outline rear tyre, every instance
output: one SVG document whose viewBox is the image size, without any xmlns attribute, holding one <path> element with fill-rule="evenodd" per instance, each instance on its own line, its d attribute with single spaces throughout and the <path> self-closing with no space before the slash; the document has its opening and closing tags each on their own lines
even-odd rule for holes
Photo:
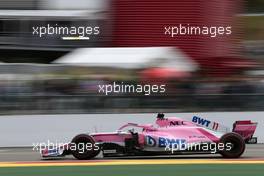
<svg viewBox="0 0 264 176">
<path fill-rule="evenodd" d="M 97 145 L 92 137 L 86 134 L 80 134 L 76 136 L 72 139 L 71 145 L 76 145 L 73 147 L 71 147 L 71 152 L 73 156 L 77 159 L 81 160 L 85 160 L 93 158 L 100 153 L 100 149 L 98 145 Z"/>
<path fill-rule="evenodd" d="M 230 132 L 232 133 L 228 133 L 222 136 L 220 140 L 220 143 L 223 143 L 225 147 L 225 149 L 221 151 L 219 151 L 221 155 L 225 158 L 237 158 L 241 156 L 244 153 L 245 149 L 245 142 L 241 135 L 237 134 L 238 133 Z M 228 146 L 230 147 L 227 147 Z"/>
</svg>

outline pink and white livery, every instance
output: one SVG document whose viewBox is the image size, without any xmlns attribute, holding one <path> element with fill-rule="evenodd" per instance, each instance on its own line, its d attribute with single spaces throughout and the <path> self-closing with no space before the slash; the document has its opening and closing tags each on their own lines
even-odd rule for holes
<svg viewBox="0 0 264 176">
<path fill-rule="evenodd" d="M 210 121 L 197 116 L 195 116 L 189 121 L 174 117 L 165 119 L 164 114 L 159 113 L 157 117 L 155 125 L 148 124 L 142 125 L 131 123 L 129 123 L 119 128 L 116 132 L 106 133 L 102 133 L 80 134 L 74 137 L 70 143 L 54 148 L 47 147 L 41 151 L 43 158 L 59 157 L 71 154 L 76 158 L 81 160 L 94 158 L 102 151 L 104 157 L 140 156 L 166 155 L 179 154 L 188 154 L 186 153 L 197 154 L 219 153 L 226 158 L 236 158 L 241 156 L 245 149 L 245 143 L 252 141 L 257 124 L 250 121 L 237 121 L 234 123 L 232 131 L 216 122 Z"/>
</svg>

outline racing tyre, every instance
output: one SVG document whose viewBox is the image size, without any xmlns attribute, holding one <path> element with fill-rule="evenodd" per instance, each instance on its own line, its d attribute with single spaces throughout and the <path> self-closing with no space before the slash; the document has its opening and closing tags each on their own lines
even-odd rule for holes
<svg viewBox="0 0 264 176">
<path fill-rule="evenodd" d="M 76 145 L 71 147 L 71 152 L 74 157 L 80 160 L 84 160 L 93 158 L 100 153 L 100 149 L 98 145 L 98 144 L 95 143 L 94 139 L 90 136 L 86 134 L 80 134 L 76 136 L 72 139 L 71 145 Z"/>
<path fill-rule="evenodd" d="M 225 158 L 237 158 L 241 156 L 244 152 L 245 148 L 245 142 L 241 135 L 237 134 L 238 133 L 230 132 L 232 133 L 228 133 L 222 136 L 220 140 L 220 143 L 223 143 L 225 147 L 225 149 L 221 151 L 219 151 L 221 155 Z"/>
</svg>

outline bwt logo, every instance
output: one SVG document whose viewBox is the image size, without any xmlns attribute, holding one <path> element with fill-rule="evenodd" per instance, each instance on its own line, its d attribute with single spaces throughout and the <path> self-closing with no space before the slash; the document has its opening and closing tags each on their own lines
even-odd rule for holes
<svg viewBox="0 0 264 176">
<path fill-rule="evenodd" d="M 205 119 L 195 116 L 193 116 L 192 121 L 193 122 L 198 124 L 201 125 L 208 127 L 210 125 L 211 121 Z"/>
<path fill-rule="evenodd" d="M 186 140 L 184 139 L 171 139 L 167 138 L 159 137 L 159 147 L 164 147 L 175 148 L 179 148 L 179 147 L 181 148 L 185 146 L 186 142 Z"/>
<path fill-rule="evenodd" d="M 150 136 L 147 136 L 147 145 L 153 147 L 157 146 L 160 147 L 167 147 L 171 148 L 175 146 L 184 146 L 186 144 L 186 140 L 184 139 L 172 139 L 163 137 L 159 137 L 156 142 L 156 139 Z M 158 144 L 157 142 L 158 140 Z"/>
</svg>

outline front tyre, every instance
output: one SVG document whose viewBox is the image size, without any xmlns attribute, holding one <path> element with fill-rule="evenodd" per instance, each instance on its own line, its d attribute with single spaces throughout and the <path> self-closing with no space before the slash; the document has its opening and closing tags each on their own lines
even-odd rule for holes
<svg viewBox="0 0 264 176">
<path fill-rule="evenodd" d="M 240 135 L 236 133 L 230 132 L 232 133 L 228 133 L 222 136 L 219 142 L 224 144 L 225 145 L 225 149 L 219 152 L 225 158 L 237 158 L 239 157 L 244 153 L 245 149 L 245 142 L 241 135 Z"/>
<path fill-rule="evenodd" d="M 72 139 L 71 146 L 71 152 L 73 156 L 77 159 L 81 160 L 85 160 L 93 158 L 100 153 L 100 149 L 98 145 L 97 145 L 92 137 L 86 134 L 80 134 L 76 136 Z"/>
</svg>

